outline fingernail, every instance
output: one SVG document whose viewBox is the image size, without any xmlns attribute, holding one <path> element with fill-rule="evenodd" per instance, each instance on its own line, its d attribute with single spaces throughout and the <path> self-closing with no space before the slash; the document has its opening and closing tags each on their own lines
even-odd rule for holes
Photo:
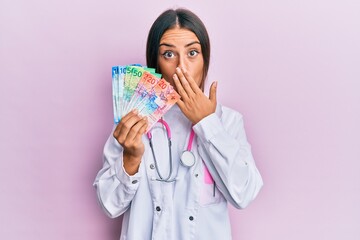
<svg viewBox="0 0 360 240">
<path fill-rule="evenodd" d="M 139 113 L 138 109 L 134 109 L 133 112 L 133 113 L 138 114 Z"/>
<path fill-rule="evenodd" d="M 182 69 L 183 73 L 186 73 L 187 71 L 183 66 Z"/>
</svg>

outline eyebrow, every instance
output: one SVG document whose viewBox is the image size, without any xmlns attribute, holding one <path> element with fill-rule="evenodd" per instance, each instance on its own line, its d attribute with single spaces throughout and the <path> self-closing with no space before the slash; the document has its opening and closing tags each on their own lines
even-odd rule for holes
<svg viewBox="0 0 360 240">
<path fill-rule="evenodd" d="M 161 43 L 159 46 L 159 47 L 162 46 L 172 47 L 176 47 L 177 46 L 167 43 Z M 200 42 L 196 41 L 192 41 L 194 42 L 191 42 L 185 45 L 185 47 L 188 47 L 195 44 L 199 44 L 200 46 Z"/>
</svg>

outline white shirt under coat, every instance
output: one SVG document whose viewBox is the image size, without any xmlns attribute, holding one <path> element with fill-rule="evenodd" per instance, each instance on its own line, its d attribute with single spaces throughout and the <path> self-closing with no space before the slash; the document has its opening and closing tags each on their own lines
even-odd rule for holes
<svg viewBox="0 0 360 240">
<path fill-rule="evenodd" d="M 172 183 L 157 181 L 159 177 L 154 167 L 154 159 L 146 135 L 143 136 L 145 151 L 138 172 L 130 177 L 124 170 L 122 160 L 122 147 L 111 134 L 104 147 L 104 158 L 103 167 L 99 172 L 94 182 L 100 203 L 105 211 L 110 217 L 114 218 L 123 214 L 123 222 L 120 240 L 196 240 L 224 240 L 231 239 L 231 233 L 227 202 L 231 203 L 235 208 L 245 208 L 257 195 L 263 184 L 261 176 L 257 170 L 245 132 L 242 115 L 234 110 L 218 105 L 215 113 L 210 115 L 193 126 L 196 135 L 192 147 L 192 151 L 196 158 L 195 166 L 188 168 L 180 164 L 181 153 L 187 148 L 191 127 L 191 123 L 183 114 L 176 104 L 162 117 L 170 126 L 172 138 L 172 149 L 173 171 L 171 178 L 177 178 Z M 154 149 L 158 163 L 159 171 L 163 177 L 167 177 L 169 173 L 169 153 L 166 132 L 162 125 L 158 123 L 152 130 Z M 207 168 L 212 177 L 206 175 Z"/>
</svg>

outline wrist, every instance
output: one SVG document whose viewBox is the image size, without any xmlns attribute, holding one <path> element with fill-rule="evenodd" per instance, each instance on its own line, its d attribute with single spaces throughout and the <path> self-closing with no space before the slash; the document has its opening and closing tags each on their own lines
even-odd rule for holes
<svg viewBox="0 0 360 240">
<path fill-rule="evenodd" d="M 194 125 L 195 125 L 199 122 L 206 118 L 215 112 L 214 110 L 214 112 L 210 112 L 206 113 L 201 116 L 197 116 L 199 117 L 192 119 L 194 120 L 191 120 L 193 124 Z"/>
<path fill-rule="evenodd" d="M 139 167 L 141 162 L 141 157 L 137 157 L 129 155 L 124 153 L 123 158 L 123 165 L 124 169 L 128 175 L 133 175 L 138 172 Z"/>
</svg>

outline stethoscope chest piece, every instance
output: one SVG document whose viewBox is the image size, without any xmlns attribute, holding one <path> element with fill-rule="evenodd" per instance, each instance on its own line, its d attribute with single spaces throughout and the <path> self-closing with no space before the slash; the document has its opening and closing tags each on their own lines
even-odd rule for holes
<svg viewBox="0 0 360 240">
<path fill-rule="evenodd" d="M 195 157 L 193 153 L 191 151 L 187 150 L 183 152 L 180 159 L 181 160 L 181 164 L 186 167 L 192 167 L 195 163 Z"/>
</svg>

